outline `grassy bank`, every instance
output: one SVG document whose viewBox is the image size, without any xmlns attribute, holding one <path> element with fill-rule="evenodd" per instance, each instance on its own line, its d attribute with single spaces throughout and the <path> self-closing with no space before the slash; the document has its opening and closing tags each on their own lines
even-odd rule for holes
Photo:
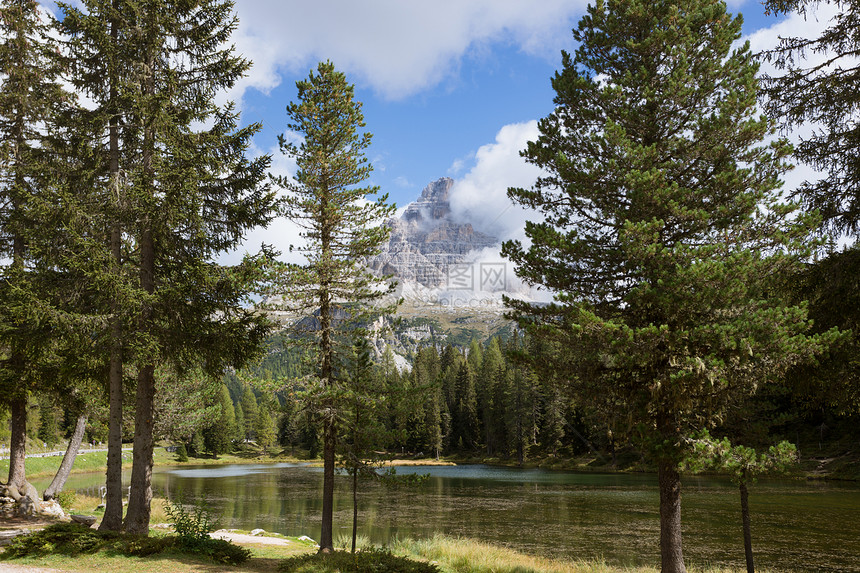
<svg viewBox="0 0 860 573">
<path fill-rule="evenodd" d="M 394 554 L 437 565 L 442 573 L 658 573 L 656 567 L 621 567 L 594 561 L 572 561 L 554 560 L 525 555 L 509 549 L 468 540 L 439 536 L 426 540 L 404 540 L 390 548 Z M 8 563 L 19 565 L 30 565 L 62 571 L 108 571 L 123 573 L 173 572 L 177 573 L 220 572 L 277 572 L 280 561 L 298 555 L 311 553 L 315 550 L 296 540 L 285 546 L 271 547 L 248 545 L 252 552 L 251 560 L 240 566 L 221 566 L 186 555 L 169 552 L 149 557 L 126 557 L 100 553 L 92 555 L 84 554 L 74 557 L 51 555 L 13 560 Z M 740 573 L 740 569 L 701 568 L 694 565 L 687 567 L 691 573 Z M 302 569 L 302 573 L 337 573 L 320 565 Z"/>
<path fill-rule="evenodd" d="M 177 462 L 175 453 L 167 452 L 164 447 L 156 447 L 154 451 L 154 464 L 158 466 L 165 465 L 207 465 L 253 463 L 269 463 L 306 461 L 283 455 L 255 452 L 242 452 L 222 455 L 217 458 L 211 457 L 190 457 L 187 462 Z M 49 457 L 27 457 L 25 467 L 28 478 L 50 478 L 55 474 L 62 460 L 62 456 L 53 456 Z M 73 466 L 72 473 L 103 472 L 106 467 L 107 452 L 85 452 L 78 455 Z M 130 450 L 123 452 L 123 467 L 131 467 L 132 455 Z M 9 460 L 0 460 L 0 476 L 8 474 Z"/>
</svg>

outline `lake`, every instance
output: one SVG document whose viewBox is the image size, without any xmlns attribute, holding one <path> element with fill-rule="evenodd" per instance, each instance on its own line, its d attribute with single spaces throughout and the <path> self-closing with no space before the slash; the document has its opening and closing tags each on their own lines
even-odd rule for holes
<svg viewBox="0 0 860 573">
<path fill-rule="evenodd" d="M 601 474 L 466 465 L 398 468 L 398 474 L 429 473 L 430 479 L 422 485 L 393 487 L 361 481 L 359 533 L 380 544 L 398 537 L 428 537 L 437 532 L 473 538 L 507 546 L 529 553 L 569 558 L 600 559 L 619 565 L 659 565 L 659 514 L 656 476 L 645 474 Z M 751 487 L 750 501 L 756 566 L 778 570 L 809 571 L 860 571 L 860 487 L 854 483 L 782 480 L 762 480 Z M 183 496 L 187 503 L 201 502 L 221 518 L 220 527 L 247 529 L 259 528 L 292 536 L 307 535 L 317 540 L 320 528 L 322 469 L 296 464 L 245 465 L 156 468 L 152 482 L 159 495 Z M 739 494 L 728 479 L 685 476 L 682 491 L 684 550 L 687 564 L 744 567 Z M 335 537 L 351 535 L 351 480 L 346 475 L 337 477 L 334 521 Z M 101 476 L 72 476 L 66 488 L 81 488 L 104 482 Z"/>
</svg>

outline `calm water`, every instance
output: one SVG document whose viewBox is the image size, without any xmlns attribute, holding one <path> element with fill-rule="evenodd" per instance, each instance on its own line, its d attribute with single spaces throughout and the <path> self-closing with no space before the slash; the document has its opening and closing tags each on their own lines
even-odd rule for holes
<svg viewBox="0 0 860 573">
<path fill-rule="evenodd" d="M 392 488 L 364 481 L 360 486 L 360 533 L 381 544 L 397 537 L 425 537 L 437 532 L 480 539 L 539 554 L 575 558 L 604 558 L 613 564 L 659 564 L 659 515 L 656 476 L 647 475 L 615 475 L 509 469 L 478 465 L 399 468 L 398 473 L 431 473 L 430 481 L 420 486 Z M 756 566 L 780 570 L 805 571 L 860 571 L 860 487 L 854 484 L 785 481 L 762 481 L 752 487 L 750 499 Z M 307 535 L 317 539 L 320 527 L 322 469 L 290 464 L 157 469 L 153 479 L 157 491 L 172 498 L 180 494 L 188 501 L 203 501 L 210 510 L 222 516 L 221 526 L 246 529 L 260 528 L 289 535 Z M 688 477 L 683 482 L 683 516 L 685 555 L 688 564 L 744 566 L 739 495 L 728 480 Z M 335 537 L 350 535 L 352 510 L 349 477 L 338 476 L 335 503 Z M 85 488 L 103 481 L 102 476 L 77 477 L 66 486 Z"/>
</svg>

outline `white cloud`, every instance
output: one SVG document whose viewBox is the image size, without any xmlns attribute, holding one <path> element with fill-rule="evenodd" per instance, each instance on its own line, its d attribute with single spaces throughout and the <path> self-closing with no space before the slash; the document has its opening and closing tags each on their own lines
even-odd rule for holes
<svg viewBox="0 0 860 573">
<path fill-rule="evenodd" d="M 281 84 L 281 74 L 304 74 L 320 60 L 330 59 L 341 69 L 387 98 L 399 99 L 435 85 L 454 74 L 463 56 L 496 41 L 511 42 L 527 53 L 556 57 L 560 48 L 569 43 L 570 30 L 584 9 L 585 0 L 543 0 L 539 2 L 523 2 L 519 0 L 439 0 L 435 2 L 405 2 L 401 0 L 328 0 L 313 2 L 302 0 L 239 0 L 236 7 L 241 24 L 233 38 L 240 53 L 254 62 L 254 67 L 238 87 L 238 97 L 248 86 L 266 92 Z"/>
<path fill-rule="evenodd" d="M 495 235 L 503 240 L 514 238 L 524 240 L 524 224 L 527 219 L 534 219 L 540 215 L 514 204 L 507 196 L 508 187 L 531 187 L 540 173 L 537 167 L 527 163 L 519 155 L 520 150 L 524 149 L 528 141 L 535 140 L 539 135 L 537 120 L 531 122 L 506 125 L 498 132 L 495 143 L 482 146 L 475 155 L 473 167 L 460 179 L 456 181 L 449 194 L 453 218 L 457 220 L 472 222 L 476 229 Z"/>
</svg>

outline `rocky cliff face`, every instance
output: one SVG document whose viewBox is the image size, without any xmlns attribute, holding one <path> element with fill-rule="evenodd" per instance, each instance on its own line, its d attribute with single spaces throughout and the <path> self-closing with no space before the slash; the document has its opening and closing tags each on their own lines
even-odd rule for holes
<svg viewBox="0 0 860 573">
<path fill-rule="evenodd" d="M 368 262 L 369 268 L 381 275 L 393 274 L 399 281 L 414 281 L 428 288 L 445 287 L 449 279 L 449 268 L 464 262 L 468 253 L 474 250 L 497 246 L 500 242 L 497 238 L 475 230 L 471 224 L 454 222 L 450 217 L 450 205 L 447 197 L 454 182 L 451 178 L 442 178 L 426 186 L 418 200 L 408 206 L 400 218 L 388 220 L 385 224 L 391 228 L 391 236 L 381 253 Z"/>
</svg>

